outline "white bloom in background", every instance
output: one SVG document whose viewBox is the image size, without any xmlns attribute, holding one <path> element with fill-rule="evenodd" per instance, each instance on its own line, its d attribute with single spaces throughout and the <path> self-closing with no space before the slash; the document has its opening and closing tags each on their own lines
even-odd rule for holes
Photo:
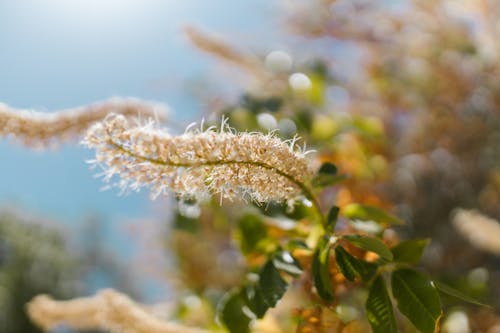
<svg viewBox="0 0 500 333">
<path fill-rule="evenodd" d="M 293 64 L 293 60 L 291 56 L 287 53 L 283 51 L 276 50 L 271 52 L 266 56 L 265 61 L 265 65 L 267 69 L 273 72 L 280 73 L 286 72 L 291 70 Z"/>
<path fill-rule="evenodd" d="M 303 73 L 297 72 L 298 73 L 293 73 L 289 78 L 289 83 L 293 90 L 298 91 L 307 91 L 311 89 L 312 85 L 312 83 L 310 79 L 307 75 Z"/>
<path fill-rule="evenodd" d="M 486 251 L 495 255 L 500 256 L 500 224 L 499 222 L 476 211 L 472 210 L 456 209 L 453 214 L 452 221 L 455 229 L 473 245 L 477 248 Z"/>
<path fill-rule="evenodd" d="M 267 130 L 273 130 L 277 128 L 278 124 L 276 119 L 272 114 L 268 113 L 261 113 L 257 115 L 257 121 L 260 127 Z"/>
<path fill-rule="evenodd" d="M 444 333 L 469 333 L 471 332 L 468 318 L 466 313 L 459 311 L 454 311 L 445 318 L 442 329 Z"/>
</svg>

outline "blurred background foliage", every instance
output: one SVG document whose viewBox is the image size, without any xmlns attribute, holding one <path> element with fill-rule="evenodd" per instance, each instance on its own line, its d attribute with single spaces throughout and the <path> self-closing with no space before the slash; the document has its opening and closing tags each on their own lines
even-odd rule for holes
<svg viewBox="0 0 500 333">
<path fill-rule="evenodd" d="M 77 289 L 78 267 L 78 261 L 67 251 L 67 247 L 62 235 L 54 229 L 40 225 L 35 222 L 29 222 L 11 214 L 1 213 L 0 218 L 0 309 L 0 332 L 42 332 L 31 324 L 24 310 L 25 304 L 38 294 L 52 294 L 64 299 L 74 296 Z"/>
<path fill-rule="evenodd" d="M 88 219 L 83 228 L 77 241 L 68 237 L 68 233 L 61 229 L 57 223 L 43 219 L 27 216 L 18 212 L 2 211 L 0 217 L 0 332 L 4 333 L 19 332 L 42 332 L 31 323 L 25 311 L 26 303 L 37 295 L 43 294 L 52 295 L 60 299 L 66 299 L 90 293 L 92 289 L 99 285 L 111 285 L 134 296 L 138 295 L 137 288 L 127 266 L 118 259 L 115 254 L 109 251 L 103 241 L 100 220 L 96 218 Z"/>
<path fill-rule="evenodd" d="M 399 239 L 431 237 L 432 241 L 421 265 L 436 277 L 495 306 L 495 311 L 464 306 L 452 298 L 444 298 L 445 308 L 452 311 L 444 322 L 443 330 L 450 332 L 496 332 L 499 328 L 498 308 L 500 272 L 498 251 L 485 249 L 470 241 L 470 235 L 460 234 L 453 226 L 453 216 L 456 208 L 476 209 L 493 218 L 500 218 L 500 80 L 500 5 L 494 1 L 338 1 L 317 0 L 308 2 L 288 1 L 285 21 L 290 32 L 297 37 L 299 47 L 265 53 L 252 51 L 241 41 L 237 44 L 227 42 L 194 27 L 187 28 L 187 35 L 197 48 L 240 70 L 246 78 L 236 82 L 241 90 L 232 96 L 202 96 L 209 107 L 208 117 L 214 114 L 228 118 L 231 126 L 244 131 L 273 131 L 288 140 L 297 134 L 319 154 L 321 162 L 334 162 L 345 179 L 334 188 L 321 192 L 323 206 L 335 204 L 342 208 L 353 202 L 376 205 L 393 211 L 408 223 L 407 227 L 388 230 L 384 236 L 386 243 L 397 243 Z M 222 251 L 200 251 L 199 255 L 179 256 L 181 270 L 189 266 L 189 276 L 198 278 L 204 270 L 192 275 L 198 261 L 219 263 L 218 271 L 235 271 L 234 263 L 243 261 L 250 268 L 262 263 L 269 240 L 279 238 L 279 229 L 291 221 L 287 208 L 270 206 L 253 210 L 225 206 L 221 209 L 217 201 L 209 207 L 204 206 L 199 220 L 202 225 L 214 223 L 210 211 L 228 210 L 229 220 L 216 222 L 209 231 L 199 228 L 189 231 L 227 249 Z M 499 242 L 499 233 L 491 234 L 471 217 L 469 223 L 476 225 L 477 237 L 491 244 Z M 348 60 L 335 58 L 330 50 L 344 47 L 349 48 L 351 66 L 341 66 Z M 227 232 L 222 222 L 234 228 L 233 244 L 216 240 Z M 224 265 L 224 256 L 236 248 L 241 249 L 242 255 Z M 197 281 L 196 293 L 203 299 L 213 292 L 211 283 L 201 290 Z M 191 212 L 181 204 L 176 226 Z M 356 299 L 345 300 L 346 309 L 353 311 Z M 180 240 L 186 231 L 174 231 L 169 237 Z M 400 324 L 401 331 L 412 331 L 411 325 Z M 187 288 L 195 281 L 183 278 Z M 359 321 L 360 331 L 367 330 L 366 325 Z M 174 253 L 184 252 L 179 248 L 174 248 Z M 349 229 L 349 221 L 341 221 Z"/>
</svg>

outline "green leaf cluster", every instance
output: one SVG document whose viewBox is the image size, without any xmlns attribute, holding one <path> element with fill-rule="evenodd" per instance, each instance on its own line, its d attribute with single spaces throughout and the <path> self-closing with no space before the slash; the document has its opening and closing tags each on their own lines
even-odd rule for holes
<svg viewBox="0 0 500 333">
<path fill-rule="evenodd" d="M 397 333 L 397 327 L 393 307 L 393 298 L 400 312 L 407 317 L 417 330 L 423 333 L 433 333 L 438 331 L 441 317 L 443 313 L 438 290 L 445 293 L 471 303 L 483 305 L 473 298 L 444 284 L 433 281 L 422 273 L 408 266 L 418 263 L 429 240 L 425 239 L 420 239 L 405 241 L 390 249 L 378 239 L 357 235 L 347 235 L 342 238 L 359 248 L 377 253 L 382 259 L 375 263 L 369 263 L 354 257 L 342 246 L 335 247 L 335 255 L 338 268 L 348 281 L 353 281 L 357 278 L 369 286 L 369 294 L 365 305 L 368 320 L 374 333 Z M 385 278 L 391 279 L 388 289 Z"/>
<path fill-rule="evenodd" d="M 302 274 L 302 268 L 297 260 L 287 251 L 279 250 L 271 256 L 261 268 L 256 277 L 256 281 L 251 281 L 240 288 L 232 291 L 222 300 L 219 312 L 219 318 L 224 326 L 231 332 L 235 332 L 242 333 L 249 332 L 249 323 L 255 318 L 262 318 L 269 308 L 275 307 L 288 288 L 289 284 L 282 275 L 287 274 L 293 277 L 298 276 Z"/>
<path fill-rule="evenodd" d="M 438 290 L 467 301 L 478 302 L 445 285 L 434 283 L 428 276 L 410 267 L 419 262 L 430 239 L 417 239 L 404 241 L 390 248 L 381 240 L 381 231 L 371 235 L 353 234 L 337 236 L 336 231 L 338 220 L 343 218 L 361 223 L 376 223 L 383 230 L 390 226 L 403 224 L 402 220 L 376 207 L 359 204 L 350 204 L 341 210 L 335 206 L 331 207 L 326 215 L 322 217 L 321 231 L 316 235 L 316 245 L 312 251 L 311 271 L 312 281 L 318 296 L 325 304 L 332 304 L 336 301 L 332 275 L 332 267 L 334 263 L 343 276 L 352 283 L 364 286 L 368 291 L 365 307 L 367 318 L 374 333 L 396 333 L 398 329 L 395 316 L 394 305 L 421 333 L 432 333 L 437 332 L 442 314 L 442 308 Z M 250 321 L 263 317 L 269 308 L 275 307 L 288 288 L 290 279 L 302 275 L 303 269 L 289 251 L 282 250 L 278 243 L 271 247 L 263 246 L 272 238 L 261 218 L 256 215 L 245 215 L 238 223 L 239 237 L 241 249 L 244 254 L 268 255 L 267 261 L 243 286 L 230 292 L 221 303 L 219 317 L 224 326 L 231 332 L 249 332 Z M 330 163 L 323 163 L 312 183 L 317 189 L 334 184 L 339 180 L 336 167 Z M 377 258 L 373 263 L 357 257 L 351 253 L 355 248 L 377 254 Z M 289 247 L 311 250 L 302 239 L 288 241 Z M 283 214 L 280 207 L 274 210 L 276 214 Z M 268 256 L 270 247 L 274 252 Z"/>
</svg>

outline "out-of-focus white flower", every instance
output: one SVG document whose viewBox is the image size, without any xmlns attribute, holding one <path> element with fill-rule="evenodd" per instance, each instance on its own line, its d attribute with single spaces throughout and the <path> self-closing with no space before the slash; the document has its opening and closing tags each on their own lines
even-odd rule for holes
<svg viewBox="0 0 500 333">
<path fill-rule="evenodd" d="M 276 50 L 271 52 L 266 56 L 265 61 L 266 68 L 274 72 L 285 72 L 289 71 L 292 67 L 293 62 L 292 58 L 287 52 L 281 51 Z"/>
<path fill-rule="evenodd" d="M 303 73 L 293 73 L 289 78 L 289 83 L 292 88 L 293 89 L 297 91 L 306 91 L 310 89 L 312 85 L 310 78 L 305 74 Z"/>
<path fill-rule="evenodd" d="M 463 209 L 459 209 L 454 212 L 452 223 L 460 234 L 471 242 L 471 244 L 478 248 L 499 256 L 500 256 L 500 224 L 499 222 L 476 211 L 465 210 Z"/>
<path fill-rule="evenodd" d="M 113 332 L 147 333 L 151 332 L 164 333 L 206 333 L 208 331 L 161 320 L 156 317 L 146 310 L 144 306 L 138 305 L 125 295 L 112 290 L 104 290 L 91 297 L 80 298 L 64 301 L 56 301 L 46 295 L 37 296 L 27 304 L 27 311 L 32 321 L 41 328 L 48 331 L 58 326 L 62 323 L 73 329 L 84 330 L 102 329 Z"/>
</svg>

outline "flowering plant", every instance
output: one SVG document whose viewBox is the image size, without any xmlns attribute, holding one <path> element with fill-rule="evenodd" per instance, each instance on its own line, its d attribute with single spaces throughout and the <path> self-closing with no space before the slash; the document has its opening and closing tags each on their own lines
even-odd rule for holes
<svg viewBox="0 0 500 333">
<path fill-rule="evenodd" d="M 340 208 L 334 205 L 325 208 L 318 195 L 343 180 L 334 164 L 325 161 L 314 173 L 305 149 L 297 148 L 297 138 L 287 141 L 270 134 L 236 132 L 223 121 L 218 131 L 214 126 L 204 130 L 187 130 L 183 135 L 171 136 L 151 121 L 144 125 L 131 125 L 123 115 L 110 114 L 90 127 L 81 143 L 97 152 L 91 163 L 103 169 L 102 176 L 107 183 L 118 177 L 115 184 L 123 191 L 138 190 L 145 186 L 150 187 L 153 198 L 172 190 L 180 201 L 193 200 L 200 203 L 212 195 L 220 197 L 220 202 L 242 198 L 259 205 L 272 204 L 285 207 L 296 222 L 286 226 L 279 222 L 270 227 L 265 207 L 261 207 L 262 214 L 250 209 L 238 217 L 239 247 L 247 261 L 244 278 L 216 300 L 217 316 L 220 324 L 232 332 L 247 332 L 265 327 L 265 318 L 279 322 L 279 312 L 269 312 L 273 308 L 280 309 L 280 300 L 288 294 L 303 300 L 313 312 L 304 309 L 297 313 L 296 325 L 299 332 L 324 329 L 340 330 L 355 325 L 362 326 L 364 321 L 357 311 L 363 311 L 373 332 L 397 332 L 398 328 L 393 307 L 393 298 L 400 312 L 421 332 L 437 332 L 442 312 L 439 291 L 475 302 L 455 289 L 432 280 L 425 274 L 411 267 L 418 263 L 429 240 L 421 239 L 400 242 L 390 235 L 393 227 L 404 224 L 402 220 L 374 206 L 352 203 Z M 138 309 L 126 296 L 107 291 L 92 298 L 59 303 L 43 295 L 35 299 L 28 306 L 30 316 L 42 327 L 49 329 L 62 320 L 77 328 L 105 328 L 118 332 L 125 330 L 133 332 L 173 332 L 188 331 L 187 327 L 161 322 Z M 348 295 L 364 290 L 368 293 L 363 298 L 364 310 L 342 304 Z M 355 313 L 346 315 L 346 307 Z M 25 128 L 31 126 L 27 117 Z M 18 136 L 26 135 L 22 130 Z"/>
</svg>

